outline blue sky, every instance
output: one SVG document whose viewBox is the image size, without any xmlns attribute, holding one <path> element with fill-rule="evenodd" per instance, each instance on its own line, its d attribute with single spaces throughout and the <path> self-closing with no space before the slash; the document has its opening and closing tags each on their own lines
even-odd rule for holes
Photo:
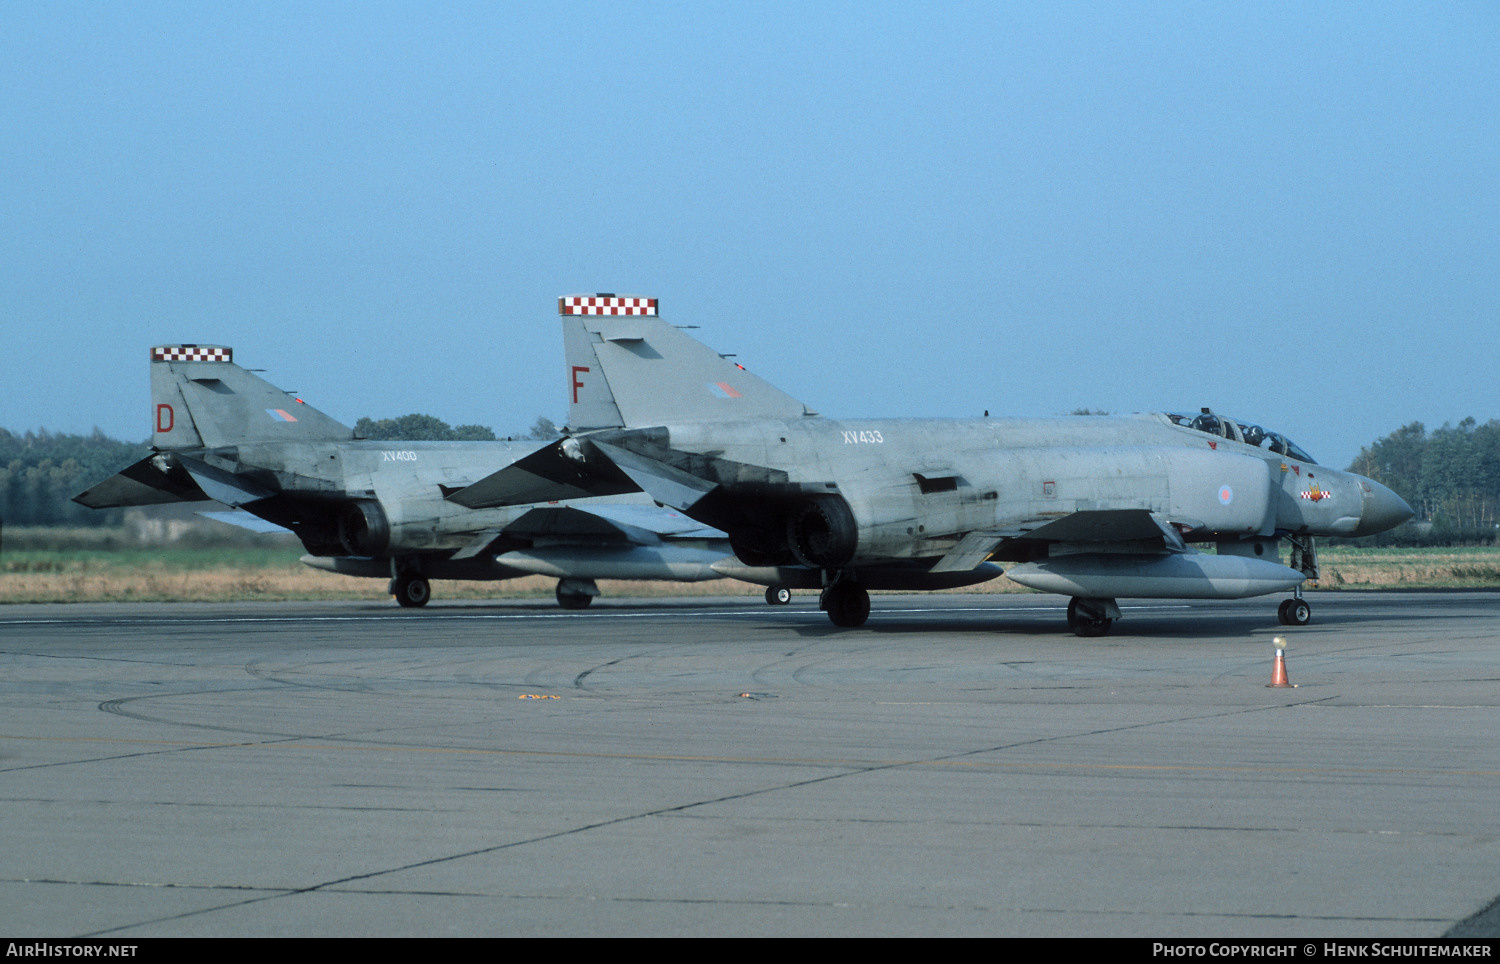
<svg viewBox="0 0 1500 964">
<path fill-rule="evenodd" d="M 9 3 L 0 6 L 0 427 L 147 437 L 149 346 L 180 341 L 232 345 L 238 361 L 343 421 L 421 412 L 516 433 L 567 412 L 556 297 L 602 290 L 659 297 L 664 315 L 826 414 L 853 417 L 1196 410 L 1201 404 L 1287 433 L 1324 462 L 1347 464 L 1362 446 L 1406 423 L 1500 417 L 1495 378 L 1500 340 L 1500 11 L 1494 3 L 1328 4 L 738 3 L 342 4 Z"/>
</svg>

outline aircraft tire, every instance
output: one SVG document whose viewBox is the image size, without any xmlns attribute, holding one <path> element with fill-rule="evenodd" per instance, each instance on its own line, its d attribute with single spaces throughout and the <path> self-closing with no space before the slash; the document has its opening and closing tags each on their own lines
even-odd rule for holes
<svg viewBox="0 0 1500 964">
<path fill-rule="evenodd" d="M 561 608 L 569 610 L 580 610 L 588 608 L 594 598 L 587 594 L 563 593 L 560 588 L 556 594 L 557 601 Z"/>
<path fill-rule="evenodd" d="M 394 590 L 394 595 L 399 605 L 405 608 L 419 608 L 425 606 L 431 599 L 431 588 L 428 580 L 420 577 L 397 577 Z"/>
<path fill-rule="evenodd" d="M 866 622 L 870 613 L 870 600 L 868 592 L 859 585 L 850 583 L 842 583 L 829 587 L 824 594 L 824 606 L 831 621 L 837 626 L 845 628 L 857 628 Z"/>
<path fill-rule="evenodd" d="M 791 593 L 790 589 L 784 586 L 775 585 L 767 588 L 765 592 L 765 597 L 767 604 L 775 606 L 788 604 L 791 599 Z"/>
<path fill-rule="evenodd" d="M 1311 615 L 1310 605 L 1304 600 L 1294 598 L 1283 601 L 1278 608 L 1278 618 L 1281 625 L 1294 626 L 1303 626 L 1309 624 Z"/>
<path fill-rule="evenodd" d="M 1067 622 L 1070 629 L 1078 636 L 1084 638 L 1096 638 L 1106 636 L 1111 629 L 1113 620 L 1106 617 L 1097 617 L 1089 616 L 1079 611 L 1078 601 L 1075 597 L 1070 602 L 1067 608 Z"/>
<path fill-rule="evenodd" d="M 1111 629 L 1113 620 L 1108 618 L 1089 618 L 1081 620 L 1074 628 L 1075 635 L 1084 638 L 1096 638 L 1106 636 Z"/>
</svg>

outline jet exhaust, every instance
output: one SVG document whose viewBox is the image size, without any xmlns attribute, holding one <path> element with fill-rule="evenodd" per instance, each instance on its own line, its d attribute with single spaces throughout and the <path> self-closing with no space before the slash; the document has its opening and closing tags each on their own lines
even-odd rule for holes
<svg viewBox="0 0 1500 964">
<path fill-rule="evenodd" d="M 380 504 L 372 500 L 359 500 L 349 504 L 340 511 L 338 519 L 338 535 L 340 544 L 348 554 L 356 556 L 378 556 L 389 547 L 391 531 L 387 516 Z"/>
</svg>

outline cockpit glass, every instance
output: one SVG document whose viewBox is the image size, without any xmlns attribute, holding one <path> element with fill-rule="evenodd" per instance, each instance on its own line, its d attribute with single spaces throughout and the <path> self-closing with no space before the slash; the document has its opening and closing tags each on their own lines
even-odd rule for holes
<svg viewBox="0 0 1500 964">
<path fill-rule="evenodd" d="M 1246 423 L 1220 416 L 1208 411 L 1195 415 L 1166 413 L 1168 419 L 1178 426 L 1189 428 L 1212 435 L 1237 441 L 1306 463 L 1317 464 L 1305 451 L 1283 435 L 1269 431 L 1256 424 Z"/>
</svg>

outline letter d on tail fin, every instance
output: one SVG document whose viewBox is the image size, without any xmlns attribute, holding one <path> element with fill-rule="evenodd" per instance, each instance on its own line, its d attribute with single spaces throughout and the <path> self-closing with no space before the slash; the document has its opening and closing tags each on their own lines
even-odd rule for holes
<svg viewBox="0 0 1500 964">
<path fill-rule="evenodd" d="M 219 346 L 177 345 L 156 347 L 151 350 L 152 446 L 160 450 L 178 450 L 233 445 L 247 442 L 282 441 L 346 440 L 351 436 L 350 429 L 233 363 L 231 349 Z"/>
<path fill-rule="evenodd" d="M 559 310 L 563 320 L 570 402 L 569 425 L 574 432 L 608 428 L 641 427 L 685 422 L 770 418 L 795 418 L 815 414 L 798 401 L 659 318 L 657 299 L 602 294 L 560 297 Z"/>
</svg>

